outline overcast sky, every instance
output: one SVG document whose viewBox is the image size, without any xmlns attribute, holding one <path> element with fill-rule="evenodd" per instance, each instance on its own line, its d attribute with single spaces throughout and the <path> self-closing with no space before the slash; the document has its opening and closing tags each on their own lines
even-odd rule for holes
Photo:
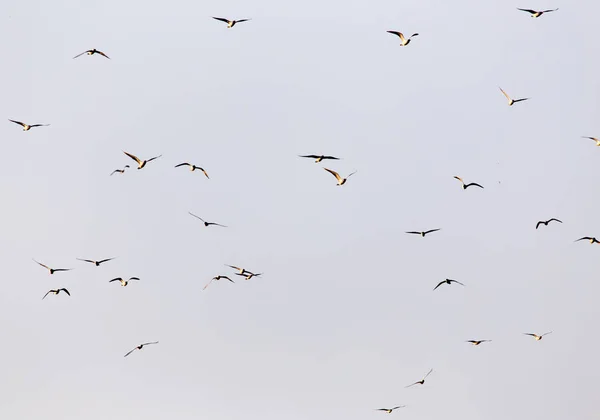
<svg viewBox="0 0 600 420">
<path fill-rule="evenodd" d="M 446 417 L 466 419 L 598 419 L 598 396 L 599 246 L 575 239 L 600 234 L 598 184 L 600 149 L 582 136 L 600 136 L 598 18 L 600 3 L 455 0 L 252 2 L 20 0 L 3 6 L 0 116 L 2 212 L 0 250 L 4 279 L 0 302 L 1 333 L 0 417 L 4 419 L 94 420 L 107 419 L 376 419 L 386 415 L 375 408 L 407 405 L 392 416 L 416 420 Z M 224 264 L 238 265 L 264 276 L 245 281 Z M 122 150 L 144 158 L 162 156 L 139 171 Z M 534 20 L 516 8 L 561 9 Z M 210 16 L 253 19 L 230 29 Z M 388 30 L 419 34 L 406 48 Z M 331 154 L 342 160 L 317 163 L 298 154 Z M 25 132 L 7 119 L 52 125 Z M 341 188 L 323 166 L 345 175 L 358 170 Z M 174 166 L 183 161 L 203 167 L 211 178 Z M 71 58 L 92 47 L 105 52 L 111 59 L 96 55 Z M 455 175 L 486 187 L 463 190 Z M 53 267 L 74 269 L 51 275 L 31 258 Z M 515 98 L 532 98 L 509 107 L 499 87 Z M 229 227 L 206 227 L 188 212 Z M 229 275 L 236 283 L 221 280 L 202 290 L 212 276 Z M 451 284 L 432 290 L 445 277 L 462 281 L 466 287 Z M 147 341 L 161 341 L 123 358 L 124 353 Z M 98 267 L 75 260 L 117 258 Z M 108 279 L 141 277 L 124 288 Z M 403 232 L 442 228 L 424 238 Z M 72 294 L 41 297 L 49 290 L 63 287 Z M 535 229 L 536 222 L 554 217 L 564 221 Z M 522 334 L 554 331 L 539 342 Z M 405 389 L 433 368 L 424 385 Z M 494 340 L 476 347 L 464 342 L 470 339 Z M 127 164 L 133 167 L 124 174 L 108 175 Z"/>
</svg>

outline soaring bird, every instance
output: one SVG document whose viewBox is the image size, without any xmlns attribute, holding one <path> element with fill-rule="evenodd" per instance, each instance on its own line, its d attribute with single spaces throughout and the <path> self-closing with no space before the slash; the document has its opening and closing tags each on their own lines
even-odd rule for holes
<svg viewBox="0 0 600 420">
<path fill-rule="evenodd" d="M 216 281 L 223 279 L 225 279 L 233 283 L 236 283 L 228 277 L 226 276 L 219 275 L 214 277 L 203 287 L 203 291 L 204 290 L 210 285 L 213 280 Z"/>
<path fill-rule="evenodd" d="M 256 274 L 251 272 L 246 271 L 245 273 L 236 273 L 236 275 L 243 276 L 245 277 L 245 280 L 250 280 L 251 278 L 260 276 L 264 273 L 260 273 Z"/>
<path fill-rule="evenodd" d="M 343 178 L 336 172 L 327 168 L 322 168 L 332 174 L 337 180 L 337 186 L 339 186 L 344 185 L 348 178 L 357 172 L 358 171 L 355 171 L 351 173 L 345 178 Z"/>
<path fill-rule="evenodd" d="M 423 385 L 425 381 L 426 378 L 432 373 L 433 369 L 431 369 L 421 380 L 414 383 L 410 385 L 406 386 L 406 388 L 411 387 L 418 384 Z"/>
<path fill-rule="evenodd" d="M 389 414 L 390 414 L 395 410 L 400 408 L 404 408 L 405 406 L 406 405 L 402 405 L 400 406 L 396 406 L 392 408 L 380 408 L 375 410 L 378 411 L 383 411 Z"/>
<path fill-rule="evenodd" d="M 113 258 L 109 258 L 101 260 L 96 260 L 82 259 L 76 258 L 77 260 L 94 264 L 96 266 L 98 266 L 103 263 L 114 259 L 117 257 L 111 257 Z"/>
<path fill-rule="evenodd" d="M 454 176 L 454 178 L 458 180 L 462 183 L 462 187 L 465 191 L 468 187 L 472 186 L 476 186 L 483 189 L 484 187 L 479 184 L 475 183 L 473 183 L 465 184 L 462 178 L 457 176 Z"/>
<path fill-rule="evenodd" d="M 452 283 L 456 283 L 461 285 L 464 286 L 465 286 L 464 284 L 458 281 L 450 279 L 446 279 L 437 284 L 437 286 L 432 290 L 435 290 L 443 284 L 446 284 L 451 285 Z"/>
<path fill-rule="evenodd" d="M 238 270 L 239 274 L 240 274 L 250 273 L 248 274 L 252 273 L 246 270 L 246 269 L 235 266 L 224 264 L 227 266 L 236 270 Z"/>
<path fill-rule="evenodd" d="M 532 18 L 537 18 L 541 16 L 542 14 L 552 12 L 559 10 L 558 8 L 541 11 L 537 11 L 530 9 L 525 9 L 517 8 L 518 10 L 523 11 L 530 13 Z"/>
<path fill-rule="evenodd" d="M 552 331 L 548 332 L 547 332 L 541 335 L 539 335 L 532 333 L 523 333 L 524 335 L 533 336 L 536 341 L 540 341 L 544 336 L 552 333 Z"/>
<path fill-rule="evenodd" d="M 508 95 L 505 91 L 500 88 L 499 88 L 500 90 L 507 99 L 508 101 L 508 105 L 511 106 L 516 103 L 530 99 L 531 98 L 527 98 L 513 99 L 510 97 Z"/>
<path fill-rule="evenodd" d="M 138 163 L 138 170 L 143 168 L 146 164 L 156 159 L 161 157 L 163 155 L 156 156 L 151 158 L 147 160 L 141 160 L 137 157 L 134 155 L 127 152 L 124 152 L 125 154 Z"/>
<path fill-rule="evenodd" d="M 130 280 L 131 281 L 138 281 L 141 279 L 136 277 L 131 277 L 127 280 L 123 280 L 125 279 L 118 277 L 120 278 L 115 278 L 109 281 L 110 282 L 119 281 L 122 287 L 127 286 Z"/>
<path fill-rule="evenodd" d="M 576 240 L 575 242 L 583 240 L 589 240 L 591 244 L 598 243 L 600 244 L 600 240 L 599 242 L 595 237 L 587 237 L 587 236 Z"/>
<path fill-rule="evenodd" d="M 136 350 L 140 350 L 145 346 L 154 344 L 158 344 L 159 342 L 157 341 L 155 342 L 150 342 L 141 344 L 137 346 L 126 354 L 123 356 L 126 357 L 132 353 L 132 352 Z"/>
<path fill-rule="evenodd" d="M 596 138 L 597 137 L 582 136 L 582 138 L 590 139 L 591 140 L 595 141 L 596 145 L 596 146 L 600 146 L 600 139 Z"/>
<path fill-rule="evenodd" d="M 64 291 L 67 295 L 71 296 L 70 295 L 69 291 L 65 288 L 59 288 L 61 289 L 56 289 L 48 291 L 44 296 L 42 299 L 43 300 L 47 295 L 53 293 L 51 294 L 57 295 L 62 291 Z"/>
<path fill-rule="evenodd" d="M 406 37 L 400 32 L 396 31 L 387 31 L 387 33 L 393 34 L 398 36 L 400 39 L 400 46 L 405 46 L 409 44 L 412 38 L 419 35 L 418 33 L 415 33 L 408 38 L 404 38 Z"/>
<path fill-rule="evenodd" d="M 188 163 L 182 163 L 177 165 L 176 164 L 175 168 L 183 166 L 188 166 L 190 169 L 190 171 L 194 171 L 197 169 L 203 172 L 205 176 L 209 179 L 210 179 L 206 171 L 202 168 L 192 164 Z"/>
<path fill-rule="evenodd" d="M 188 212 L 189 214 L 198 219 L 202 221 L 205 226 L 207 227 L 211 225 L 214 225 L 222 227 L 227 227 L 227 226 L 217 223 L 210 222 L 206 222 L 205 220 L 198 216 L 190 212 Z"/>
<path fill-rule="evenodd" d="M 540 224 L 544 224 L 546 227 L 550 222 L 555 221 L 560 223 L 564 223 L 560 220 L 555 218 L 552 218 L 546 221 L 538 221 L 536 225 L 536 228 L 537 230 Z"/>
<path fill-rule="evenodd" d="M 117 169 L 113 171 L 110 175 L 111 176 L 115 173 L 119 173 L 123 174 L 125 171 L 125 169 L 130 167 L 129 165 L 125 165 L 123 169 Z"/>
<path fill-rule="evenodd" d="M 323 155 L 299 155 L 299 157 L 305 158 L 309 158 L 316 159 L 314 163 L 318 163 L 322 161 L 323 160 L 339 160 L 341 159 L 333 156 Z"/>
<path fill-rule="evenodd" d="M 415 234 L 420 235 L 423 237 L 428 234 L 434 232 L 441 230 L 442 229 L 430 229 L 432 230 L 422 231 L 409 231 L 404 233 L 411 234 Z"/>
<path fill-rule="evenodd" d="M 23 131 L 27 131 L 31 129 L 32 128 L 37 127 L 48 126 L 51 124 L 31 124 L 33 125 L 25 124 L 25 123 L 14 120 L 9 119 L 9 121 L 17 124 L 22 126 L 23 127 Z"/>
<path fill-rule="evenodd" d="M 50 274 L 54 274 L 56 272 L 69 271 L 72 269 L 57 269 L 51 268 L 46 265 L 39 262 L 34 259 L 31 259 L 35 262 L 48 270 Z"/>
<path fill-rule="evenodd" d="M 230 20 L 225 18 L 213 17 L 213 19 L 227 23 L 227 28 L 232 28 L 237 23 L 239 23 L 251 20 L 252 19 L 248 19 Z"/>
<path fill-rule="evenodd" d="M 466 342 L 470 343 L 476 346 L 480 345 L 481 343 L 493 341 L 491 340 L 467 340 Z"/>
<path fill-rule="evenodd" d="M 83 52 L 75 56 L 73 59 L 77 58 L 85 54 L 89 55 L 98 54 L 105 57 L 105 58 L 110 59 L 106 54 L 94 48 Z"/>
</svg>

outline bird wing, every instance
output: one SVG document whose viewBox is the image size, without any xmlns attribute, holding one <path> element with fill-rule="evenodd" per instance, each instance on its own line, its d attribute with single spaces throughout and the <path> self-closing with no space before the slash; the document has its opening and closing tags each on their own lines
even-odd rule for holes
<svg viewBox="0 0 600 420">
<path fill-rule="evenodd" d="M 426 234 L 441 230 L 442 229 L 434 229 L 426 231 L 423 233 Z"/>
<path fill-rule="evenodd" d="M 65 288 L 61 288 L 60 290 L 59 288 L 59 291 L 63 291 L 68 295 L 70 296 L 70 292 Z"/>
<path fill-rule="evenodd" d="M 226 276 L 221 276 L 221 278 L 229 280 L 230 282 L 235 283 L 233 280 Z"/>
<path fill-rule="evenodd" d="M 121 278 L 115 278 L 111 280 L 108 281 L 110 282 L 119 281 L 123 281 L 123 279 Z"/>
<path fill-rule="evenodd" d="M 545 223 L 541 221 L 538 221 L 536 225 L 536 229 L 538 229 L 539 225 Z"/>
<path fill-rule="evenodd" d="M 231 268 L 232 268 L 242 271 L 242 270 L 245 271 L 245 270 L 239 267 L 234 266 L 225 264 L 227 266 Z"/>
<path fill-rule="evenodd" d="M 124 151 L 123 152 L 132 159 L 136 161 L 139 164 L 141 164 L 141 160 L 137 157 L 134 155 Z"/>
<path fill-rule="evenodd" d="M 95 261 L 86 259 L 82 259 L 76 258 L 77 260 L 91 263 L 95 263 Z"/>
<path fill-rule="evenodd" d="M 159 342 L 157 341 L 155 342 L 150 342 L 141 344 L 141 346 L 144 346 L 154 344 L 158 344 Z"/>
<path fill-rule="evenodd" d="M 158 156 L 153 157 L 149 159 L 146 161 L 147 163 L 156 159 L 160 158 L 162 155 L 158 155 Z"/>
<path fill-rule="evenodd" d="M 341 159 L 333 156 L 322 156 L 322 159 L 338 160 L 339 160 Z"/>
<path fill-rule="evenodd" d="M 239 23 L 251 20 L 252 19 L 242 19 L 238 20 L 235 20 L 236 23 Z"/>
<path fill-rule="evenodd" d="M 476 186 L 481 188 L 484 189 L 484 187 L 479 184 L 475 183 L 471 183 L 465 186 L 468 188 L 470 186 Z"/>
<path fill-rule="evenodd" d="M 80 57 L 80 56 L 85 54 L 89 52 L 91 50 L 87 50 L 79 54 L 72 58 L 74 59 Z"/>
<path fill-rule="evenodd" d="M 397 410 L 395 409 L 406 407 L 403 405 L 399 406 L 397 406 L 390 409 L 392 410 Z"/>
<path fill-rule="evenodd" d="M 129 278 L 130 282 L 132 280 L 136 281 L 140 281 L 140 278 L 136 277 L 131 277 Z"/>
<path fill-rule="evenodd" d="M 177 165 L 176 164 L 175 168 L 183 166 L 192 166 L 188 163 L 181 163 Z"/>
<path fill-rule="evenodd" d="M 211 284 L 214 279 L 214 278 L 212 279 L 204 286 L 202 290 L 204 290 Z"/>
<path fill-rule="evenodd" d="M 321 156 L 313 155 L 299 155 L 299 157 L 307 158 L 311 158 L 316 159 L 320 157 Z"/>
<path fill-rule="evenodd" d="M 465 342 L 472 343 L 474 343 L 472 344 L 479 342 L 476 340 L 468 340 Z"/>
<path fill-rule="evenodd" d="M 414 383 L 405 387 L 406 388 L 411 387 L 417 384 L 420 384 L 420 381 L 418 381 Z"/>
<path fill-rule="evenodd" d="M 555 222 L 563 223 L 561 220 L 554 218 L 552 218 L 548 220 L 548 223 L 552 221 L 557 221 Z"/>
<path fill-rule="evenodd" d="M 537 334 L 531 333 L 522 333 L 525 335 L 536 337 L 537 337 Z"/>
<path fill-rule="evenodd" d="M 190 212 L 188 212 L 189 214 L 198 219 L 202 221 L 203 222 L 205 222 L 203 219 L 196 215 Z"/>
<path fill-rule="evenodd" d="M 386 412 L 390 410 L 391 409 L 383 408 L 379 408 L 381 409 L 376 409 L 376 411 L 386 411 Z"/>
<path fill-rule="evenodd" d="M 411 38 L 415 36 L 416 36 L 420 35 L 417 33 L 415 33 L 411 35 Z"/>
<path fill-rule="evenodd" d="M 512 102 L 516 102 L 514 103 L 528 100 L 531 98 L 519 98 L 521 99 L 516 99 Z"/>
<path fill-rule="evenodd" d="M 202 168 L 197 168 L 201 170 L 208 179 L 210 179 L 209 176 L 206 171 Z"/>
<path fill-rule="evenodd" d="M 542 333 L 542 338 L 544 336 L 552 333 L 552 331 L 548 332 L 547 332 L 543 334 Z"/>
<path fill-rule="evenodd" d="M 499 88 L 500 90 L 506 98 L 510 101 L 512 100 L 508 95 L 503 89 Z"/>
<path fill-rule="evenodd" d="M 451 282 L 455 283 L 465 286 L 464 284 L 460 282 L 455 280 L 449 279 L 450 282 L 453 283 Z"/>
<path fill-rule="evenodd" d="M 10 120 L 8 121 L 15 123 L 24 127 L 25 127 L 25 124 L 21 122 L 13 120 L 8 119 Z"/>
<path fill-rule="evenodd" d="M 552 12 L 559 10 L 557 7 L 556 9 L 545 10 L 541 12 L 543 13 L 547 13 Z"/>
<path fill-rule="evenodd" d="M 33 259 L 33 261 L 40 265 L 41 266 L 49 270 L 50 270 L 50 266 L 49 268 L 48 266 L 37 261 Z"/>
<path fill-rule="evenodd" d="M 435 291 L 435 290 L 447 281 L 444 281 L 446 280 L 442 281 L 438 284 L 437 285 L 433 290 Z"/>
<path fill-rule="evenodd" d="M 137 347 L 131 350 L 126 354 L 123 356 L 126 357 L 131 354 L 131 353 L 137 349 Z"/>
<path fill-rule="evenodd" d="M 411 234 L 416 234 L 420 235 L 423 233 L 421 232 L 413 231 L 409 231 L 404 233 Z"/>
<path fill-rule="evenodd" d="M 113 257 L 111 258 L 105 259 L 98 261 L 98 264 L 103 264 L 101 263 L 107 262 L 116 258 L 117 257 Z"/>
<path fill-rule="evenodd" d="M 358 172 L 356 171 L 353 172 L 346 176 L 348 177 L 345 178 L 348 178 Z"/>
<path fill-rule="evenodd" d="M 397 35 L 404 43 L 405 39 L 404 35 L 400 32 L 396 31 L 386 31 L 389 33 L 396 35 Z"/>
<path fill-rule="evenodd" d="M 72 269 L 53 269 L 54 273 L 55 272 L 70 271 Z"/>
<path fill-rule="evenodd" d="M 431 370 L 424 376 L 423 380 L 424 380 L 432 373 L 433 369 L 429 369 Z"/>
<path fill-rule="evenodd" d="M 575 242 L 583 240 L 590 240 L 593 238 L 589 237 L 583 237 L 581 238 L 576 240 Z"/>
<path fill-rule="evenodd" d="M 213 19 L 224 22 L 229 24 L 230 21 L 229 20 L 225 18 L 213 17 Z"/>
<path fill-rule="evenodd" d="M 31 127 L 29 128 L 40 127 L 44 126 L 48 126 L 51 124 L 34 124 L 29 126 Z"/>
<path fill-rule="evenodd" d="M 110 175 L 111 176 L 115 173 L 120 173 L 125 171 L 118 169 L 114 170 Z"/>
<path fill-rule="evenodd" d="M 108 59 L 110 59 L 110 57 L 109 57 L 104 53 L 100 51 L 96 50 L 96 53 L 101 55 Z"/>
<path fill-rule="evenodd" d="M 332 174 L 334 176 L 335 176 L 338 181 L 341 181 L 342 179 L 338 173 L 334 171 L 327 168 L 322 168 Z"/>
<path fill-rule="evenodd" d="M 452 177 L 458 180 L 462 183 L 464 184 L 464 182 L 462 178 L 458 176 L 456 176 Z"/>
<path fill-rule="evenodd" d="M 536 11 L 529 9 L 525 9 L 517 8 L 518 10 L 527 12 L 533 14 L 537 13 Z"/>
<path fill-rule="evenodd" d="M 43 297 L 42 300 L 50 293 L 54 291 L 52 290 L 48 291 Z"/>
<path fill-rule="evenodd" d="M 208 225 L 214 225 L 222 227 L 228 227 L 224 225 L 218 223 L 208 222 Z"/>
</svg>

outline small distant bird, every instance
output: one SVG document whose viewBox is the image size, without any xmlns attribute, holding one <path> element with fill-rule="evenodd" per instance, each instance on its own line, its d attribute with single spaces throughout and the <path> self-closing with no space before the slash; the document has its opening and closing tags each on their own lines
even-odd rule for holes
<svg viewBox="0 0 600 420">
<path fill-rule="evenodd" d="M 408 38 L 404 38 L 406 37 L 400 32 L 396 31 L 387 31 L 387 33 L 393 34 L 399 37 L 401 42 L 400 45 L 401 46 L 405 46 L 409 44 L 412 38 L 419 35 L 418 33 L 415 33 Z"/>
<path fill-rule="evenodd" d="M 508 105 L 511 106 L 516 103 L 519 102 L 527 100 L 531 99 L 530 98 L 526 98 L 514 99 L 510 98 L 506 92 L 500 88 L 499 88 L 508 101 Z"/>
<path fill-rule="evenodd" d="M 491 340 L 467 340 L 466 342 L 473 344 L 475 346 L 477 346 L 481 344 L 481 343 L 493 341 Z"/>
<path fill-rule="evenodd" d="M 327 168 L 322 168 L 332 174 L 337 180 L 338 181 L 337 186 L 341 186 L 341 185 L 345 184 L 345 183 L 349 177 L 356 173 L 358 171 L 355 171 L 350 174 L 345 178 L 343 178 L 336 172 Z"/>
<path fill-rule="evenodd" d="M 140 350 L 145 346 L 154 344 L 158 344 L 159 342 L 157 341 L 155 342 L 150 342 L 141 344 L 137 346 L 126 354 L 123 356 L 126 357 L 132 353 L 132 352 L 136 350 Z"/>
<path fill-rule="evenodd" d="M 111 176 L 115 173 L 119 173 L 123 174 L 125 171 L 125 169 L 130 167 L 129 165 L 125 165 L 123 169 L 117 169 L 113 171 L 110 175 Z"/>
<path fill-rule="evenodd" d="M 437 284 L 437 286 L 432 290 L 435 290 L 443 284 L 446 284 L 451 285 L 452 283 L 456 283 L 461 285 L 464 286 L 465 286 L 464 284 L 458 281 L 450 279 L 446 279 Z"/>
<path fill-rule="evenodd" d="M 228 277 L 226 276 L 219 275 L 217 276 L 212 278 L 203 288 L 204 291 L 209 285 L 210 285 L 213 280 L 216 281 L 223 279 L 225 279 L 233 283 L 236 283 Z"/>
<path fill-rule="evenodd" d="M 404 405 L 400 405 L 402 406 L 398 406 L 391 408 L 384 408 L 376 409 L 376 411 L 383 411 L 389 414 L 390 414 L 395 410 L 400 408 L 404 408 L 406 406 Z"/>
<path fill-rule="evenodd" d="M 260 273 L 256 274 L 251 272 L 246 271 L 245 273 L 236 273 L 236 275 L 243 276 L 245 277 L 245 280 L 250 280 L 251 278 L 260 276 L 264 273 Z"/>
<path fill-rule="evenodd" d="M 214 225 L 222 227 L 227 227 L 227 226 L 217 223 L 210 222 L 206 222 L 205 220 L 198 216 L 190 212 L 188 212 L 189 214 L 198 219 L 202 221 L 206 227 L 211 226 L 209 225 Z"/>
<path fill-rule="evenodd" d="M 433 369 L 431 369 L 424 377 L 424 378 L 419 381 L 416 382 L 410 385 L 406 386 L 406 388 L 411 387 L 418 384 L 423 385 L 425 381 L 426 378 L 432 373 Z"/>
<path fill-rule="evenodd" d="M 206 171 L 202 168 L 189 163 L 183 163 L 176 165 L 175 168 L 183 166 L 188 166 L 190 169 L 190 171 L 194 171 L 197 169 L 203 172 L 205 176 L 209 179 L 210 179 Z"/>
<path fill-rule="evenodd" d="M 423 237 L 428 234 L 434 232 L 441 230 L 442 229 L 430 229 L 432 230 L 424 231 L 409 231 L 404 233 L 411 234 L 415 234 L 420 235 Z"/>
<path fill-rule="evenodd" d="M 32 128 L 37 127 L 48 126 L 51 124 L 31 124 L 33 125 L 25 124 L 25 123 L 9 119 L 9 121 L 17 124 L 22 126 L 23 127 L 23 131 L 27 131 L 31 129 Z"/>
<path fill-rule="evenodd" d="M 213 19 L 227 23 L 227 28 L 232 28 L 237 23 L 239 23 L 251 20 L 252 19 L 245 19 L 233 20 L 229 20 L 225 18 L 213 17 Z"/>
<path fill-rule="evenodd" d="M 305 158 L 309 158 L 316 159 L 314 163 L 318 163 L 322 161 L 323 160 L 339 160 L 341 159 L 333 156 L 323 155 L 299 155 L 299 157 Z"/>
<path fill-rule="evenodd" d="M 39 262 L 34 259 L 31 259 L 35 262 L 48 270 L 50 274 L 54 274 L 56 272 L 69 271 L 72 269 L 54 269 L 47 266 Z"/>
<path fill-rule="evenodd" d="M 475 183 L 473 183 L 465 184 L 462 178 L 457 176 L 454 176 L 454 178 L 458 180 L 462 183 L 462 187 L 465 191 L 468 187 L 472 186 L 476 186 L 483 189 L 484 187 L 479 184 Z"/>
<path fill-rule="evenodd" d="M 111 258 L 100 260 L 94 260 L 82 259 L 76 258 L 77 260 L 94 264 L 96 266 L 98 266 L 103 263 L 114 259 L 117 257 L 113 257 Z"/>
<path fill-rule="evenodd" d="M 73 59 L 77 58 L 85 54 L 89 55 L 98 54 L 105 57 L 105 58 L 110 59 L 106 54 L 94 48 L 83 52 L 75 56 Z"/>
<path fill-rule="evenodd" d="M 600 243 L 595 237 L 583 237 L 574 241 L 575 242 L 583 240 L 589 240 L 591 244 L 598 243 Z"/>
<path fill-rule="evenodd" d="M 252 273 L 242 268 L 235 266 L 224 264 L 227 266 L 231 268 L 235 269 L 239 271 L 239 274 Z"/>
<path fill-rule="evenodd" d="M 525 9 L 517 8 L 518 10 L 523 11 L 530 13 L 532 18 L 537 18 L 541 16 L 542 14 L 552 12 L 559 10 L 558 8 L 554 9 L 547 10 L 541 11 L 537 11 L 530 9 Z"/>
<path fill-rule="evenodd" d="M 522 333 L 525 335 L 532 336 L 537 341 L 539 341 L 545 336 L 552 333 L 552 331 L 545 333 L 541 335 L 539 335 L 532 333 Z"/>
<path fill-rule="evenodd" d="M 594 137 L 582 136 L 582 138 L 589 139 L 595 141 L 596 145 L 596 146 L 600 146 L 600 140 L 598 138 Z"/>
<path fill-rule="evenodd" d="M 125 279 L 118 277 L 120 278 L 115 278 L 109 281 L 110 284 L 110 282 L 119 281 L 122 287 L 124 287 L 128 285 L 129 281 L 138 281 L 141 279 L 136 277 L 131 277 L 127 280 L 123 280 Z"/>
<path fill-rule="evenodd" d="M 59 288 L 61 289 L 56 289 L 48 291 L 44 296 L 42 299 L 43 300 L 47 295 L 53 293 L 51 294 L 57 295 L 62 291 L 64 291 L 67 295 L 71 296 L 70 295 L 69 291 L 65 288 Z"/>
<path fill-rule="evenodd" d="M 560 223 L 564 223 L 560 220 L 555 218 L 552 218 L 546 221 L 538 221 L 536 225 L 536 228 L 537 230 L 540 224 L 544 224 L 546 227 L 550 222 L 555 221 Z"/>
<path fill-rule="evenodd" d="M 134 155 L 127 152 L 124 152 L 125 154 L 138 163 L 138 170 L 143 168 L 146 164 L 156 159 L 161 157 L 163 155 L 156 156 L 147 160 L 141 160 L 137 157 Z"/>
</svg>

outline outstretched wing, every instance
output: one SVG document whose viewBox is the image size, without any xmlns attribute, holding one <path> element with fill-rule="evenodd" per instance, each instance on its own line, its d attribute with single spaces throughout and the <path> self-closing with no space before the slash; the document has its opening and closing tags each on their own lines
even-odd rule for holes
<svg viewBox="0 0 600 420">
<path fill-rule="evenodd" d="M 111 258 L 105 259 L 98 261 L 98 264 L 101 264 L 108 261 L 115 259 L 117 257 L 113 257 Z"/>
<path fill-rule="evenodd" d="M 126 357 L 131 354 L 131 353 L 137 349 L 137 347 L 131 350 L 127 353 L 123 356 Z"/>
<path fill-rule="evenodd" d="M 484 189 L 484 187 L 477 183 L 471 183 L 465 186 L 468 188 L 470 186 L 476 186 L 480 188 Z"/>
<path fill-rule="evenodd" d="M 442 281 L 439 283 L 437 285 L 433 290 L 435 291 L 435 290 L 447 281 L 444 281 L 446 280 Z"/>
<path fill-rule="evenodd" d="M 51 124 L 34 124 L 29 126 L 30 128 L 39 127 L 48 126 Z"/>
<path fill-rule="evenodd" d="M 561 220 L 554 218 L 552 218 L 548 220 L 548 223 L 552 221 L 557 221 L 555 222 L 563 223 Z"/>
<path fill-rule="evenodd" d="M 432 373 L 433 369 L 429 369 L 431 370 L 424 376 L 423 380 L 424 380 Z"/>
<path fill-rule="evenodd" d="M 590 240 L 593 238 L 589 237 L 583 237 L 581 238 L 576 240 L 575 242 L 583 240 Z"/>
<path fill-rule="evenodd" d="M 448 280 L 452 283 L 456 283 L 459 284 L 463 286 L 465 286 L 464 284 L 460 282 L 455 280 L 450 279 Z"/>
<path fill-rule="evenodd" d="M 190 164 L 188 163 L 181 163 L 177 165 L 176 164 L 175 168 L 183 166 L 190 166 Z"/>
<path fill-rule="evenodd" d="M 405 387 L 406 388 L 411 387 L 413 386 L 421 383 L 422 382 L 418 381 L 414 383 Z"/>
<path fill-rule="evenodd" d="M 535 10 L 527 9 L 516 8 L 518 9 L 518 10 L 527 12 L 533 14 L 538 13 Z"/>
<path fill-rule="evenodd" d="M 213 19 L 224 22 L 229 24 L 230 21 L 229 20 L 225 18 L 213 17 Z"/>
<path fill-rule="evenodd" d="M 9 119 L 9 121 L 15 123 L 24 127 L 25 127 L 25 124 L 21 122 Z"/>
<path fill-rule="evenodd" d="M 531 98 L 521 98 L 519 99 L 515 99 L 513 102 L 515 103 L 528 100 Z"/>
<path fill-rule="evenodd" d="M 188 212 L 189 214 L 198 219 L 202 221 L 203 222 L 205 222 L 202 218 L 190 212 Z"/>
<path fill-rule="evenodd" d="M 49 270 L 51 270 L 49 269 L 51 268 L 46 265 L 39 262 L 34 259 L 31 259 L 35 262 L 41 266 Z"/>
<path fill-rule="evenodd" d="M 210 179 L 209 176 L 206 171 L 202 168 L 197 168 L 200 169 L 202 171 L 207 178 L 208 179 Z"/>
<path fill-rule="evenodd" d="M 387 31 L 387 33 L 393 34 L 399 37 L 403 42 L 405 41 L 405 37 L 404 36 L 401 32 L 395 31 Z"/>
<path fill-rule="evenodd" d="M 404 233 L 411 234 L 416 234 L 420 235 L 423 233 L 421 232 L 413 231 L 409 231 Z"/>
<path fill-rule="evenodd" d="M 79 57 L 89 52 L 90 51 L 92 50 L 87 50 L 79 54 L 72 58 L 74 59 Z"/>
<path fill-rule="evenodd" d="M 158 156 L 153 157 L 149 159 L 146 161 L 147 163 L 156 159 L 160 158 L 162 155 L 158 155 Z"/>
<path fill-rule="evenodd" d="M 441 230 L 441 228 L 439 229 L 435 229 L 429 230 L 424 232 L 424 234 L 426 234 Z"/>
<path fill-rule="evenodd" d="M 222 227 L 227 227 L 227 226 L 217 223 L 208 222 L 207 224 L 210 225 L 214 225 Z"/>
<path fill-rule="evenodd" d="M 547 13 L 552 12 L 559 10 L 557 7 L 556 9 L 545 10 L 541 12 L 543 13 Z"/>
<path fill-rule="evenodd" d="M 120 278 L 115 278 L 111 280 L 109 280 L 109 284 L 111 282 L 117 281 L 121 281 L 124 279 Z"/>
<path fill-rule="evenodd" d="M 506 98 L 510 101 L 512 100 L 505 91 L 501 88 L 499 88 L 500 90 Z"/>
<path fill-rule="evenodd" d="M 299 157 L 308 158 L 316 159 L 320 157 L 321 156 L 313 155 L 299 155 Z"/>
<path fill-rule="evenodd" d="M 134 155 L 124 151 L 123 152 L 132 159 L 136 161 L 139 164 L 141 164 L 141 160 L 137 157 Z"/>
<path fill-rule="evenodd" d="M 252 19 L 239 19 L 241 20 L 237 20 L 234 22 L 238 23 L 245 22 L 250 20 Z"/>
<path fill-rule="evenodd" d="M 42 300 L 50 293 L 55 291 L 53 290 L 48 291 L 43 297 Z"/>
<path fill-rule="evenodd" d="M 140 344 L 143 346 L 155 344 L 156 344 L 160 343 L 157 341 L 155 342 L 151 342 Z"/>
<path fill-rule="evenodd" d="M 545 223 L 542 221 L 538 221 L 536 225 L 536 229 L 538 229 L 539 225 Z"/>
<path fill-rule="evenodd" d="M 322 168 L 325 170 L 330 173 L 334 176 L 335 176 L 338 181 L 341 181 L 342 179 L 338 173 L 334 171 L 327 168 Z"/>
<path fill-rule="evenodd" d="M 59 291 L 63 291 L 68 295 L 70 296 L 70 292 L 65 288 L 61 288 L 60 290 L 59 288 Z"/>
<path fill-rule="evenodd" d="M 96 53 L 101 55 L 108 59 L 110 59 L 110 57 L 109 57 L 104 53 L 100 51 L 96 50 Z"/>
</svg>

